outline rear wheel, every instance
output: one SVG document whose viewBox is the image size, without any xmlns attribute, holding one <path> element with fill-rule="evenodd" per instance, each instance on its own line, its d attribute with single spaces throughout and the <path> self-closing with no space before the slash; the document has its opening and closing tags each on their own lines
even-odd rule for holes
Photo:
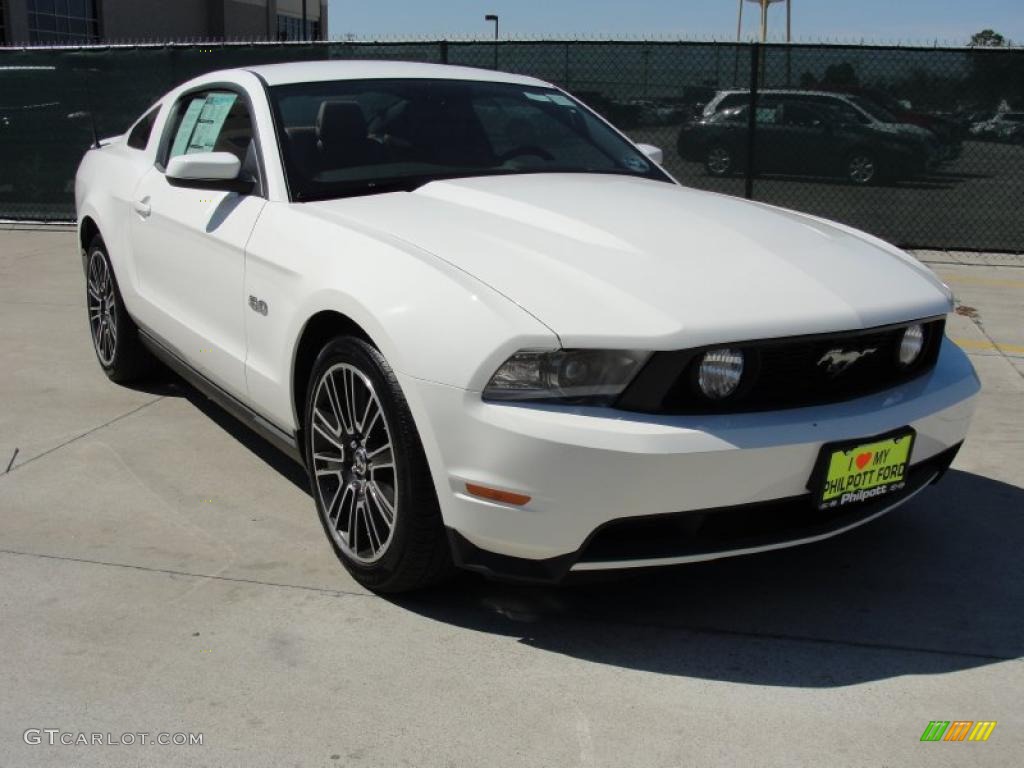
<svg viewBox="0 0 1024 768">
<path fill-rule="evenodd" d="M 876 158 L 870 153 L 863 151 L 851 153 L 846 162 L 846 176 L 851 183 L 861 186 L 866 186 L 877 182 L 879 178 L 879 171 Z"/>
<path fill-rule="evenodd" d="M 403 592 L 437 583 L 454 570 L 432 479 L 413 419 L 394 373 L 379 351 L 359 338 L 339 337 L 326 345 L 316 360 L 309 385 L 304 423 L 308 473 L 321 522 L 339 560 L 361 585 L 378 592 Z"/>
<path fill-rule="evenodd" d="M 87 303 L 90 332 L 97 358 L 106 375 L 115 382 L 124 383 L 136 380 L 152 372 L 155 361 L 139 340 L 136 326 L 127 312 L 102 238 L 95 236 L 87 249 L 86 273 Z"/>
<path fill-rule="evenodd" d="M 727 147 L 720 145 L 716 145 L 709 148 L 705 160 L 705 167 L 708 173 L 712 175 L 721 177 L 729 175 L 733 170 L 733 155 Z"/>
</svg>

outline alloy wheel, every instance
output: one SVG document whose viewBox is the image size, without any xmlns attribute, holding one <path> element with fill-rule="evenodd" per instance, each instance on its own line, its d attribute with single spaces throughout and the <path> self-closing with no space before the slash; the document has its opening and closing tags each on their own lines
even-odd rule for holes
<svg viewBox="0 0 1024 768">
<path fill-rule="evenodd" d="M 102 251 L 94 250 L 90 256 L 87 273 L 87 302 L 92 339 L 98 357 L 102 365 L 109 366 L 113 363 L 117 344 L 118 329 L 114 283 L 107 260 Z"/>
<path fill-rule="evenodd" d="M 325 371 L 317 383 L 313 398 L 310 432 L 310 458 L 315 487 L 330 534 L 339 548 L 354 561 L 367 565 L 378 561 L 386 552 L 393 538 L 398 511 L 398 479 L 390 427 L 378 396 L 370 379 L 359 369 L 347 363 L 337 363 Z"/>
<path fill-rule="evenodd" d="M 856 155 L 850 159 L 848 167 L 848 173 L 851 180 L 858 184 L 868 184 L 874 179 L 876 172 L 875 164 L 871 157 L 864 155 Z"/>
<path fill-rule="evenodd" d="M 730 170 L 731 164 L 731 157 L 729 151 L 722 147 L 715 147 L 710 150 L 707 157 L 707 167 L 713 174 L 720 175 L 724 175 Z"/>
</svg>

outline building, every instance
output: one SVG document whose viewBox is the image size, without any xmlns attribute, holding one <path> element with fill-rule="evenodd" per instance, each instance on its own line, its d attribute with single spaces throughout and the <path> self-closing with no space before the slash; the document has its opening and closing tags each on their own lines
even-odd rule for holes
<svg viewBox="0 0 1024 768">
<path fill-rule="evenodd" d="M 147 41 L 176 41 L 233 39 L 248 40 L 327 40 L 327 0 L 0 0 L 0 45 L 49 44 L 69 45 Z"/>
</svg>

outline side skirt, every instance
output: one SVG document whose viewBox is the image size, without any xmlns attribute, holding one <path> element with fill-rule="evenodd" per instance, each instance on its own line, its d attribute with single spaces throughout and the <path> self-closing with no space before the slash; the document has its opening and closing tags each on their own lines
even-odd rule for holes
<svg viewBox="0 0 1024 768">
<path fill-rule="evenodd" d="M 297 463 L 304 466 L 304 459 L 296 436 L 288 433 L 270 422 L 197 371 L 170 349 L 145 330 L 140 327 L 138 331 L 140 340 L 159 360 L 247 427 Z"/>
</svg>

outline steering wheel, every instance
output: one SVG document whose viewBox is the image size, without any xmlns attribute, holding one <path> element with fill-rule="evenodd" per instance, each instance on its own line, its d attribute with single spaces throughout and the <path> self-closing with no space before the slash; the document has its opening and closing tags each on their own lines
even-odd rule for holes
<svg viewBox="0 0 1024 768">
<path fill-rule="evenodd" d="M 504 163 L 516 157 L 523 156 L 535 156 L 550 162 L 554 161 L 554 156 L 542 147 L 535 145 L 523 145 L 525 146 L 516 147 L 501 154 L 496 158 L 500 163 Z"/>
</svg>

